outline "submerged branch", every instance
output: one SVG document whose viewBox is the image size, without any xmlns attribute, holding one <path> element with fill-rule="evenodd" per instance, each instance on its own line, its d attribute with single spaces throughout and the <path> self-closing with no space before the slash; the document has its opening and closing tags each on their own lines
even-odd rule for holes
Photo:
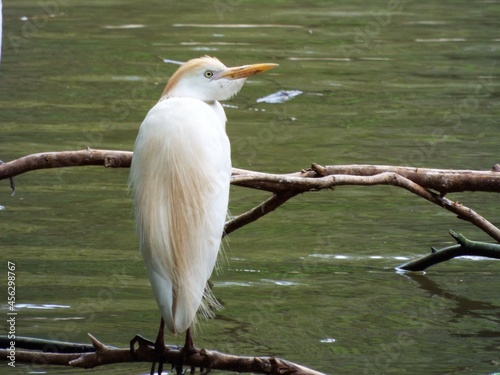
<svg viewBox="0 0 500 375">
<path fill-rule="evenodd" d="M 423 271 L 432 266 L 451 259 L 462 256 L 478 256 L 496 259 L 500 259 L 500 244 L 481 242 L 473 241 L 469 240 L 462 235 L 451 230 L 450 229 L 450 234 L 459 244 L 447 247 L 438 250 L 433 247 L 431 253 L 423 257 L 408 262 L 397 267 L 398 270 L 407 271 Z"/>
<path fill-rule="evenodd" d="M 47 352 L 20 350 L 19 341 L 16 342 L 15 359 L 16 363 L 34 363 L 46 365 L 55 365 L 88 368 L 111 364 L 134 362 L 159 362 L 160 354 L 151 346 L 141 343 L 138 348 L 132 352 L 129 348 L 125 349 L 120 349 L 107 346 L 98 341 L 95 337 L 89 334 L 93 348 L 92 352 L 88 352 L 88 345 L 45 341 L 47 345 L 52 347 L 56 345 L 76 348 L 72 353 Z M 202 349 L 197 353 L 185 357 L 180 348 L 172 345 L 166 345 L 163 357 L 166 363 L 178 363 L 183 360 L 184 366 L 215 370 L 222 370 L 238 372 L 249 372 L 261 374 L 278 375 L 286 374 L 293 375 L 324 375 L 319 372 L 278 358 L 270 357 L 256 357 L 236 356 L 215 351 Z M 10 353 L 9 349 L 0 349 L 0 360 L 8 361 Z M 82 350 L 77 349 L 81 346 Z"/>
<path fill-rule="evenodd" d="M 61 353 L 82 353 L 95 351 L 95 349 L 92 345 L 77 343 L 70 343 L 62 341 L 44 339 L 28 337 L 18 336 L 16 335 L 15 341 L 16 345 L 16 350 L 19 348 L 38 351 Z M 11 340 L 5 335 L 0 335 L 0 348 L 9 348 Z"/>
</svg>

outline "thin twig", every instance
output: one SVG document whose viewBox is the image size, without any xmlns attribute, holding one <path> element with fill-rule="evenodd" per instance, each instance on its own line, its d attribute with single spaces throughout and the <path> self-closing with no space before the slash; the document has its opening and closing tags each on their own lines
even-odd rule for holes
<svg viewBox="0 0 500 375">
<path fill-rule="evenodd" d="M 15 182 L 13 177 L 9 177 L 11 190 L 12 191 L 11 196 L 14 196 L 15 194 L 16 189 L 15 186 Z M 0 165 L 5 164 L 1 159 L 0 161 Z"/>
<path fill-rule="evenodd" d="M 393 172 L 384 172 L 379 174 L 367 176 L 351 175 L 332 175 L 316 178 L 304 178 L 292 176 L 256 174 L 238 174 L 232 181 L 234 184 L 243 186 L 251 183 L 251 186 L 263 190 L 271 190 L 271 187 L 276 185 L 280 186 L 280 191 L 286 191 L 287 188 L 296 191 L 305 191 L 326 189 L 342 185 L 361 185 L 365 186 L 380 185 L 390 185 L 403 188 L 441 207 L 458 215 L 458 217 L 469 222 L 478 227 L 497 241 L 500 242 L 500 230 L 486 219 L 471 209 L 463 205 L 441 196 L 423 187 L 409 179 Z"/>
<path fill-rule="evenodd" d="M 269 213 L 273 211 L 280 206 L 290 199 L 300 193 L 290 190 L 283 192 L 274 194 L 268 199 L 257 206 L 246 212 L 234 218 L 226 223 L 224 232 L 223 237 L 238 229 L 250 223 L 255 221 Z"/>
</svg>

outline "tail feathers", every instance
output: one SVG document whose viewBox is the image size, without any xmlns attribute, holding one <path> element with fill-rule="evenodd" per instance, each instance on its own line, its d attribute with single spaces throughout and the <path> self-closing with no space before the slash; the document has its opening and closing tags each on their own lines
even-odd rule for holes
<svg viewBox="0 0 500 375">
<path fill-rule="evenodd" d="M 198 314 L 204 318 L 209 319 L 214 317 L 216 311 L 222 309 L 222 305 L 218 301 L 212 293 L 208 284 L 205 289 L 199 307 L 193 309 L 192 302 L 194 301 L 190 298 L 180 298 L 174 299 L 172 294 L 174 289 L 171 281 L 154 270 L 153 267 L 148 267 L 148 274 L 155 296 L 159 309 L 167 327 L 170 331 L 176 334 L 186 331 L 191 326 L 196 328 L 197 319 L 196 310 L 198 310 Z M 171 305 L 175 300 L 175 308 Z"/>
<path fill-rule="evenodd" d="M 175 333 L 181 331 L 176 329 L 176 325 L 173 318 L 172 313 L 172 303 L 173 299 L 172 292 L 172 284 L 170 280 L 163 277 L 152 268 L 154 267 L 147 267 L 148 275 L 155 297 L 158 306 L 165 323 L 167 327 L 170 331 Z"/>
</svg>

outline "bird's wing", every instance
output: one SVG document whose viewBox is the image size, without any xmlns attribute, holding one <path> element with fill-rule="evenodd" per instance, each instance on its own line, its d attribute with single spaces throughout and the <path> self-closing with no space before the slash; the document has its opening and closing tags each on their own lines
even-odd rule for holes
<svg viewBox="0 0 500 375">
<path fill-rule="evenodd" d="M 212 314 L 210 305 L 215 303 L 211 293 L 205 292 L 206 284 L 215 266 L 227 211 L 231 166 L 229 141 L 224 130 L 224 124 L 209 105 L 199 100 L 186 98 L 173 98 L 161 101 L 150 110 L 142 124 L 135 145 L 131 168 L 130 183 L 134 190 L 135 211 L 137 230 L 141 246 L 141 251 L 153 290 L 167 327 L 174 333 L 185 331 L 192 323 L 198 309 L 207 316 Z"/>
</svg>

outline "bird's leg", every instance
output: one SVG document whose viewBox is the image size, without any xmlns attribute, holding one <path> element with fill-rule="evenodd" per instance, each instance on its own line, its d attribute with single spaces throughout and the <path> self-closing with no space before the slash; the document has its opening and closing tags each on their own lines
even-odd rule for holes
<svg viewBox="0 0 500 375">
<path fill-rule="evenodd" d="M 199 352 L 199 349 L 194 346 L 194 343 L 191 331 L 191 328 L 188 328 L 186 332 L 185 344 L 182 350 L 185 357 L 195 354 Z"/>
<path fill-rule="evenodd" d="M 137 334 L 130 342 L 130 350 L 132 357 L 136 358 L 134 347 L 137 342 L 139 345 L 139 349 L 145 346 L 149 346 L 154 348 L 158 355 L 158 375 L 161 375 L 163 370 L 164 358 L 165 345 L 164 340 L 164 321 L 162 317 L 159 330 L 155 343 Z M 149 375 L 154 375 L 156 362 L 153 362 L 151 370 Z"/>
<path fill-rule="evenodd" d="M 185 343 L 181 350 L 181 359 L 176 363 L 174 365 L 177 375 L 181 375 L 184 374 L 183 369 L 183 365 L 186 358 L 194 354 L 195 354 L 199 353 L 200 349 L 196 348 L 194 345 L 193 337 L 192 336 L 191 330 L 189 327 L 186 332 Z M 193 372 L 193 368 L 191 371 Z"/>
<path fill-rule="evenodd" d="M 155 350 L 158 354 L 159 359 L 158 360 L 158 375 L 161 375 L 163 370 L 164 358 L 165 343 L 164 342 L 164 321 L 162 317 L 161 320 L 158 334 L 155 342 L 154 345 Z M 155 363 L 156 362 L 153 362 L 151 371 L 150 375 L 154 375 Z"/>
</svg>

